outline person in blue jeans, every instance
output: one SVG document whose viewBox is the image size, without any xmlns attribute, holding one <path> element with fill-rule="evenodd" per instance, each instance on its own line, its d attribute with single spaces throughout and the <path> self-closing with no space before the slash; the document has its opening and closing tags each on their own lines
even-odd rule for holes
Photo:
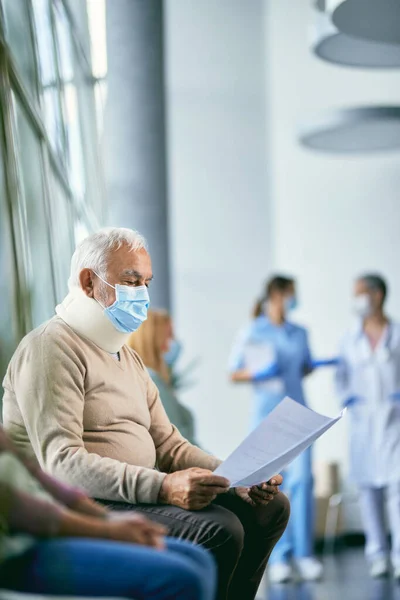
<svg viewBox="0 0 400 600">
<path fill-rule="evenodd" d="M 17 557 L 9 558 L 0 565 L 0 588 L 35 594 L 100 597 L 118 597 L 139 600 L 213 600 L 215 587 L 215 571 L 211 555 L 201 548 L 187 542 L 167 538 L 165 549 L 161 550 L 129 543 L 104 540 L 66 538 L 38 541 L 35 545 Z"/>
<path fill-rule="evenodd" d="M 233 348 L 230 359 L 229 368 L 231 379 L 234 383 L 245 382 L 253 383 L 254 401 L 250 427 L 254 428 L 287 396 L 304 405 L 303 378 L 317 367 L 336 363 L 329 360 L 312 361 L 306 329 L 287 320 L 287 314 L 297 306 L 295 283 L 293 279 L 277 275 L 268 281 L 263 297 L 257 302 L 251 322 L 240 333 Z M 269 576 L 271 581 L 278 583 L 290 580 L 294 574 L 293 565 L 302 579 L 313 580 L 320 578 L 322 574 L 322 565 L 313 555 L 313 536 L 314 516 L 313 483 L 311 456 L 311 448 L 300 454 L 286 470 L 282 490 L 289 495 L 291 503 L 291 517 L 287 528 L 273 551 L 269 564 Z"/>
<path fill-rule="evenodd" d="M 42 471 L 36 461 L 22 457 L 0 427 L 0 588 L 33 594 L 102 597 L 120 597 L 137 600 L 214 600 L 216 589 L 216 569 L 210 553 L 188 542 L 166 538 L 163 527 L 134 512 L 116 515 L 89 499 L 81 490 L 64 485 Z"/>
</svg>

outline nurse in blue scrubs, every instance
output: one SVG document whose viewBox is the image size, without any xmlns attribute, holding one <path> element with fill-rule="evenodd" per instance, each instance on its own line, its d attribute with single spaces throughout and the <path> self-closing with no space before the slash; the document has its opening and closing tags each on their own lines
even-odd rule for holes
<svg viewBox="0 0 400 600">
<path fill-rule="evenodd" d="M 303 328 L 287 319 L 288 313 L 297 307 L 295 280 L 281 276 L 276 276 L 269 280 L 263 296 L 256 306 L 252 321 L 240 333 L 232 351 L 229 368 L 232 381 L 236 383 L 242 382 L 253 383 L 254 401 L 251 424 L 254 429 L 282 400 L 287 395 L 304 405 L 303 378 L 316 367 L 331 364 L 335 361 L 312 361 L 308 341 L 307 331 Z M 284 477 L 283 491 L 287 493 L 291 502 L 291 516 L 289 524 L 284 534 L 276 546 L 269 562 L 269 577 L 271 582 L 280 583 L 291 580 L 295 574 L 306 580 L 316 580 L 322 576 L 322 565 L 313 555 L 314 502 L 313 497 L 313 482 L 311 460 L 311 448 L 304 452 L 288 467 Z"/>
</svg>

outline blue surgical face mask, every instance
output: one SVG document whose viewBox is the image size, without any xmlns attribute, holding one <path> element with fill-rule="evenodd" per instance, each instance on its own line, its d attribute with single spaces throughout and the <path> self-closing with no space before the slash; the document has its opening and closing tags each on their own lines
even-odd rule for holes
<svg viewBox="0 0 400 600">
<path fill-rule="evenodd" d="M 284 303 L 285 312 L 290 312 L 298 308 L 298 303 L 297 298 L 294 294 L 285 298 Z"/>
<path fill-rule="evenodd" d="M 182 349 L 182 347 L 181 343 L 174 339 L 173 338 L 170 342 L 169 349 L 168 351 L 164 353 L 164 359 L 168 366 L 172 366 L 175 364 L 179 357 Z"/>
<path fill-rule="evenodd" d="M 116 296 L 115 302 L 110 307 L 103 307 L 99 301 L 100 306 L 104 309 L 104 313 L 109 319 L 117 330 L 122 333 L 131 333 L 137 330 L 140 326 L 147 318 L 147 312 L 150 301 L 148 291 L 146 286 L 133 287 L 116 284 L 115 286 L 111 285 L 96 273 L 95 273 L 102 281 L 115 290 Z"/>
</svg>

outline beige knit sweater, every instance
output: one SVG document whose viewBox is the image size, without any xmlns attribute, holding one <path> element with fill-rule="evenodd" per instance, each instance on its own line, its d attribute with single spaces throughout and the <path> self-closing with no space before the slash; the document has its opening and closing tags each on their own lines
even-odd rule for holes
<svg viewBox="0 0 400 600">
<path fill-rule="evenodd" d="M 158 392 L 138 355 L 125 344 L 120 350 L 120 362 L 89 339 L 78 333 L 61 318 L 57 316 L 24 337 L 13 357 L 4 380 L 3 416 L 5 428 L 22 450 L 35 453 L 43 467 L 53 475 L 72 485 L 82 487 L 91 497 L 134 503 L 156 503 L 161 485 L 166 473 L 197 466 L 214 470 L 220 461 L 187 442 L 170 422 L 161 403 Z"/>
</svg>

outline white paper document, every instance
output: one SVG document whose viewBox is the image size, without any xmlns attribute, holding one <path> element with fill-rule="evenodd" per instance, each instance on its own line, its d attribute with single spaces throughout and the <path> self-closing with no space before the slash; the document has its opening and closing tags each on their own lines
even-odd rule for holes
<svg viewBox="0 0 400 600">
<path fill-rule="evenodd" d="M 274 475 L 279 473 L 318 438 L 342 418 L 345 410 L 334 418 L 324 416 L 286 397 L 234 451 L 217 469 L 214 473 L 228 479 L 231 483 L 231 487 L 243 486 L 247 487 L 266 482 Z"/>
</svg>

